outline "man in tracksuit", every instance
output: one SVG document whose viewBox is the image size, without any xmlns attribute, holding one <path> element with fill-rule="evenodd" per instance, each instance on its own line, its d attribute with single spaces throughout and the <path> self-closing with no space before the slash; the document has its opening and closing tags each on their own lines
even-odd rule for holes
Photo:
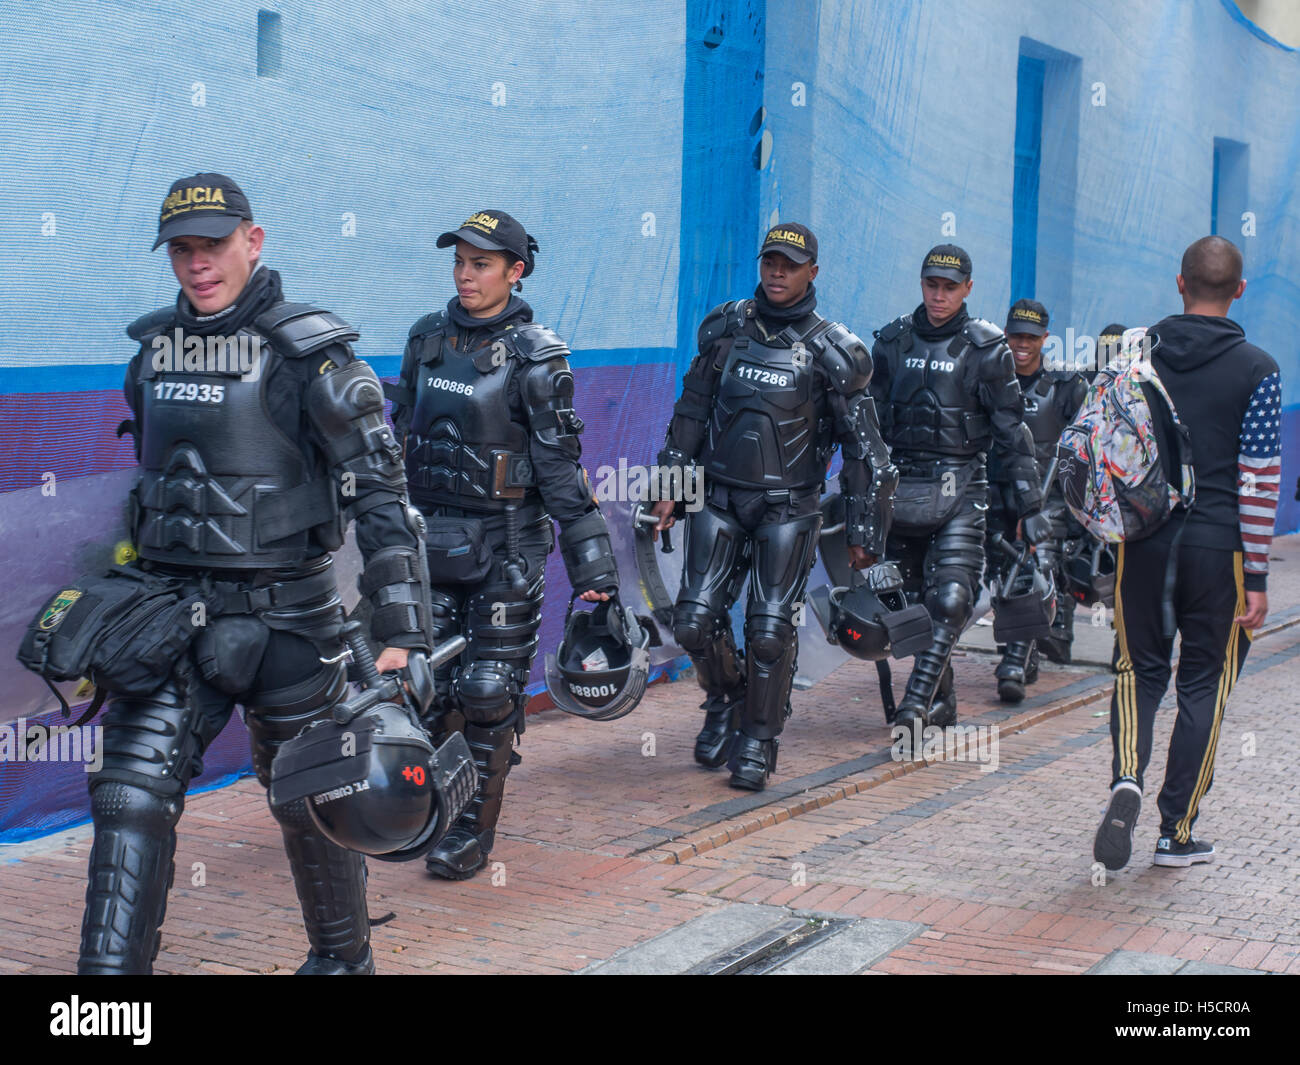
<svg viewBox="0 0 1300 1065">
<path fill-rule="evenodd" d="M 1277 362 L 1246 340 L 1241 326 L 1227 317 L 1230 304 L 1244 293 L 1241 253 L 1221 237 L 1204 237 L 1186 249 L 1177 282 L 1185 313 L 1168 317 L 1150 329 L 1152 364 L 1180 419 L 1190 430 L 1196 492 L 1191 512 L 1178 511 L 1149 538 L 1119 545 L 1115 602 L 1117 674 L 1111 709 L 1113 751 L 1112 794 L 1094 844 L 1094 857 L 1112 871 L 1128 863 L 1151 750 L 1154 715 L 1171 677 L 1172 640 L 1162 633 L 1162 599 L 1169 594 L 1182 641 L 1177 680 L 1178 711 L 1169 748 L 1165 780 L 1158 801 L 1161 822 L 1154 863 L 1165 867 L 1212 861 L 1214 845 L 1191 836 L 1199 805 L 1212 784 L 1215 755 L 1226 701 L 1244 663 L 1253 632 L 1266 619 L 1268 556 L 1279 489 L 1281 392 Z M 1171 565 L 1173 580 L 1166 589 L 1166 565 Z"/>
</svg>

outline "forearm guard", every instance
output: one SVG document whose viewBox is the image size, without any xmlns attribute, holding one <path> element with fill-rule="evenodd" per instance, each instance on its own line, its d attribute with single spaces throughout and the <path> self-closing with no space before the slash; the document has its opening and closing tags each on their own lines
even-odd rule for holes
<svg viewBox="0 0 1300 1065">
<path fill-rule="evenodd" d="M 616 562 L 604 517 L 597 508 L 561 529 L 559 541 L 563 561 L 573 590 L 580 594 L 590 590 L 606 592 L 617 591 L 619 582 Z"/>
<path fill-rule="evenodd" d="M 431 651 L 427 566 L 422 546 L 419 551 L 398 547 L 387 547 L 376 552 L 369 560 L 359 580 L 359 591 L 370 600 L 373 609 L 371 631 L 372 638 L 381 645 L 427 651 Z"/>
<path fill-rule="evenodd" d="M 382 388 L 371 367 L 361 360 L 354 359 L 316 377 L 309 387 L 307 397 L 308 414 L 323 443 L 327 458 L 338 480 L 340 500 L 347 521 L 386 501 L 404 496 L 406 483 L 399 446 L 393 430 L 384 419 Z"/>
<path fill-rule="evenodd" d="M 846 508 L 846 534 L 848 545 L 861 547 L 878 557 L 882 555 L 892 519 L 893 494 L 898 482 L 898 471 L 891 461 L 889 448 L 883 441 L 877 419 L 874 401 L 865 393 L 858 393 L 847 406 L 840 427 L 844 461 L 840 475 L 841 492 Z"/>
<path fill-rule="evenodd" d="M 1022 448 L 1009 455 L 1005 453 L 1000 455 L 1002 478 L 1008 482 L 1016 504 L 1018 518 L 1022 519 L 1030 515 L 1039 513 L 1043 502 L 1038 468 L 1033 453 L 1032 431 L 1023 423 L 1020 427 L 1023 440 L 1029 449 L 1029 456 L 1025 456 Z"/>
<path fill-rule="evenodd" d="M 666 446 L 656 457 L 657 483 L 660 492 L 659 501 L 670 500 L 674 503 L 672 518 L 679 519 L 686 513 L 687 491 L 687 479 L 698 476 L 698 471 L 693 468 L 691 460 L 685 453 L 678 449 Z"/>
</svg>

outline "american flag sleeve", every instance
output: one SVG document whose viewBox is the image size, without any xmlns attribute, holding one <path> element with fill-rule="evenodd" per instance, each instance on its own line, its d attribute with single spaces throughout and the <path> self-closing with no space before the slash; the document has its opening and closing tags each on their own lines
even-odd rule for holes
<svg viewBox="0 0 1300 1065">
<path fill-rule="evenodd" d="M 1279 374 L 1275 371 L 1262 379 L 1255 390 L 1241 425 L 1239 440 L 1238 477 L 1239 523 L 1243 546 L 1245 587 L 1249 590 L 1262 591 L 1266 588 L 1270 544 L 1272 539 L 1279 491 L 1281 454 L 1281 391 Z"/>
</svg>

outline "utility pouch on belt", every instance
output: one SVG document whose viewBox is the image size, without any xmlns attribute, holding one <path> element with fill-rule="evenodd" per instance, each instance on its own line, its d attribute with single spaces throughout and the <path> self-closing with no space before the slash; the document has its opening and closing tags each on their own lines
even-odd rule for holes
<svg viewBox="0 0 1300 1065">
<path fill-rule="evenodd" d="M 914 530 L 932 530 L 944 524 L 957 515 L 964 501 L 966 490 L 975 472 L 976 464 L 972 463 L 928 477 L 900 476 L 893 498 L 893 527 L 902 532 Z"/>
<path fill-rule="evenodd" d="M 443 584 L 474 583 L 486 578 L 493 564 L 493 554 L 485 539 L 483 521 L 473 518 L 428 517 L 425 539 L 430 583 L 434 585 Z"/>
<path fill-rule="evenodd" d="M 115 566 L 104 575 L 81 578 L 50 598 L 26 629 L 17 657 L 23 665 L 42 676 L 60 701 L 65 717 L 71 709 L 51 682 L 89 677 L 99 689 L 91 706 L 78 725 L 95 714 L 108 692 L 134 696 L 149 695 L 166 680 L 196 635 L 193 606 L 207 601 L 199 594 L 184 595 L 181 582 L 125 566 Z"/>
</svg>

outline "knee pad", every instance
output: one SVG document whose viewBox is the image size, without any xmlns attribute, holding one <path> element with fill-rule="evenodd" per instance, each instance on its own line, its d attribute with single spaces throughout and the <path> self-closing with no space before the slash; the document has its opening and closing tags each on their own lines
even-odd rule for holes
<svg viewBox="0 0 1300 1065">
<path fill-rule="evenodd" d="M 959 628 L 963 627 L 969 619 L 973 606 L 973 599 L 971 590 L 966 584 L 949 581 L 938 585 L 927 592 L 925 599 L 925 604 L 935 621 Z"/>
<path fill-rule="evenodd" d="M 785 654 L 793 647 L 796 635 L 793 623 L 782 617 L 767 615 L 750 615 L 746 620 L 744 629 L 746 652 L 757 664 L 772 666 L 780 662 Z"/>
<path fill-rule="evenodd" d="M 278 806 L 271 802 L 269 789 L 267 795 L 267 802 L 273 817 L 281 827 L 298 833 L 313 832 L 318 832 L 310 817 L 305 798 L 296 799 Z"/>
<path fill-rule="evenodd" d="M 674 611 L 674 639 L 681 648 L 689 653 L 699 653 L 707 650 L 714 640 L 718 626 L 718 618 L 699 604 L 686 602 L 678 604 Z"/>
<path fill-rule="evenodd" d="M 174 828 L 183 810 L 184 795 L 172 795 L 131 784 L 113 780 L 101 780 L 92 784 L 91 797 L 92 819 L 97 832 L 121 830 L 163 839 Z"/>
<path fill-rule="evenodd" d="M 458 674 L 454 682 L 454 688 L 464 718 L 469 723 L 486 726 L 501 724 L 509 720 L 515 712 L 517 699 L 520 693 L 514 671 L 508 663 L 480 660 L 472 663 Z"/>
<path fill-rule="evenodd" d="M 252 699 L 245 715 L 245 721 L 252 743 L 252 757 L 255 774 L 263 787 L 269 787 L 271 765 L 280 745 L 296 736 L 309 723 L 325 713 L 333 706 L 344 699 L 347 693 L 346 671 L 342 662 L 322 666 L 320 672 L 288 687 L 258 692 Z"/>
</svg>

